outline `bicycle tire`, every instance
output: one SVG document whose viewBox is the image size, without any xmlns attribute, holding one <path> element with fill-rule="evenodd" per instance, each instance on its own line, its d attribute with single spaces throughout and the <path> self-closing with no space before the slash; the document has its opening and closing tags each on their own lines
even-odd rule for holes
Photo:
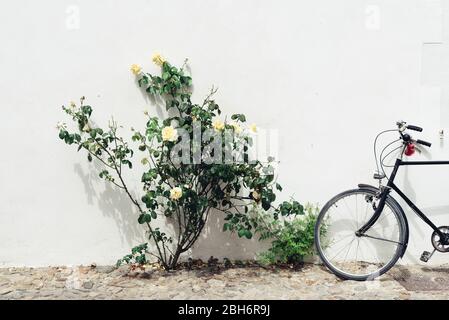
<svg viewBox="0 0 449 320">
<path fill-rule="evenodd" d="M 344 272 L 335 267 L 327 258 L 321 245 L 320 227 L 326 214 L 331 207 L 339 200 L 354 194 L 368 194 L 373 196 L 377 196 L 377 191 L 369 188 L 359 188 L 357 189 L 347 190 L 335 196 L 330 200 L 326 204 L 319 213 L 315 227 L 315 244 L 319 257 L 326 267 L 333 273 L 340 278 L 347 280 L 361 281 L 372 280 L 385 273 L 394 266 L 403 253 L 404 245 L 406 245 L 406 221 L 402 210 L 398 206 L 397 202 L 390 196 L 387 197 L 386 202 L 386 206 L 388 206 L 397 219 L 399 226 L 399 234 L 398 238 L 402 245 L 398 244 L 395 252 L 391 259 L 384 266 L 374 273 L 363 275 L 355 275 Z"/>
</svg>

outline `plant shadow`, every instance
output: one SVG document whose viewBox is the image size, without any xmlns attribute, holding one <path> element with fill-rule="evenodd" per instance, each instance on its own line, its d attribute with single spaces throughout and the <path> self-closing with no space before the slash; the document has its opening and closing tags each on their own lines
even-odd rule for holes
<svg viewBox="0 0 449 320">
<path fill-rule="evenodd" d="M 223 213 L 217 210 L 213 210 L 209 215 L 208 219 L 200 237 L 199 237 L 194 245 L 190 250 L 190 255 L 192 258 L 209 259 L 213 256 L 221 260 L 230 257 L 239 260 L 252 260 L 256 258 L 258 253 L 269 248 L 268 247 L 269 243 L 265 241 L 259 241 L 256 234 L 252 239 L 238 238 L 236 234 L 228 231 L 223 232 L 224 217 Z"/>
<path fill-rule="evenodd" d="M 143 236 L 145 231 L 137 222 L 138 214 L 137 210 L 128 197 L 125 192 L 116 188 L 110 183 L 99 178 L 98 174 L 101 170 L 100 165 L 94 162 L 92 166 L 96 167 L 86 172 L 79 163 L 74 165 L 74 172 L 80 177 L 83 184 L 88 203 L 91 205 L 97 205 L 103 215 L 113 219 L 119 231 L 122 243 L 129 245 L 134 245 L 145 238 Z M 97 190 L 101 188 L 97 188 L 103 184 L 105 188 L 101 191 Z"/>
</svg>

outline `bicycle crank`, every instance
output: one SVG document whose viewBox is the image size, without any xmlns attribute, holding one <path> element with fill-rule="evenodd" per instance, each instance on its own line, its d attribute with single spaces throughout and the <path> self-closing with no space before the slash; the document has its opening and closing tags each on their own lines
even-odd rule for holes
<svg viewBox="0 0 449 320">
<path fill-rule="evenodd" d="M 433 232 L 431 238 L 432 244 L 435 249 L 436 250 L 443 253 L 448 252 L 449 252 L 449 226 L 442 226 L 437 228 L 446 236 L 442 240 L 441 238 L 436 231 Z"/>
<path fill-rule="evenodd" d="M 433 232 L 431 237 L 431 241 L 434 248 L 433 252 L 425 251 L 423 252 L 420 258 L 420 260 L 424 262 L 428 262 L 435 252 L 435 251 L 444 252 L 442 253 L 449 252 L 449 227 L 447 226 L 442 226 L 438 228 L 445 236 L 442 240 L 441 238 L 436 231 Z"/>
</svg>

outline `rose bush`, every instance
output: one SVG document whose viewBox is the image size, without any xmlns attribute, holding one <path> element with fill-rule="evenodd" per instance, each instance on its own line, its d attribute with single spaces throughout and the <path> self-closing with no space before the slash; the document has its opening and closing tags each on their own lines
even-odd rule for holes
<svg viewBox="0 0 449 320">
<path fill-rule="evenodd" d="M 191 100 L 192 92 L 192 77 L 185 72 L 185 64 L 179 68 L 174 66 L 157 54 L 152 59 L 161 69 L 161 75 L 146 74 L 139 65 L 131 65 L 131 71 L 136 75 L 139 86 L 151 96 L 164 101 L 167 112 L 165 119 L 153 117 L 146 113 L 146 123 L 142 131 L 132 130 L 131 139 L 144 156 L 141 162 L 147 167 L 141 176 L 142 196 L 137 198 L 132 195 L 123 176 L 124 170 L 132 169 L 135 156 L 135 148 L 118 133 L 118 124 L 112 120 L 107 128 L 96 127 L 92 121 L 93 108 L 85 103 L 85 99 L 81 98 L 79 106 L 73 103 L 63 109 L 77 125 L 71 132 L 65 124 L 59 125 L 59 138 L 65 142 L 87 152 L 87 160 L 97 161 L 104 166 L 98 175 L 126 193 L 139 212 L 137 221 L 148 229 L 148 242 L 133 248 L 131 254 L 120 259 L 118 263 L 146 263 L 149 256 L 153 256 L 166 269 L 176 268 L 181 254 L 189 250 L 198 238 L 212 212 L 224 214 L 223 230 L 237 233 L 239 237 L 251 238 L 258 229 L 258 218 L 250 214 L 254 206 L 259 207 L 276 219 L 280 216 L 304 214 L 304 207 L 296 201 L 284 202 L 277 206 L 272 205 L 276 199 L 276 192 L 283 189 L 274 176 L 273 157 L 263 161 L 251 159 L 250 152 L 257 130 L 254 124 L 246 125 L 246 116 L 242 114 L 232 114 L 229 120 L 221 118 L 221 109 L 213 98 L 216 91 L 213 87 L 210 93 L 201 103 L 195 103 Z M 175 226 L 174 230 L 155 227 L 154 222 L 159 219 L 165 219 Z"/>
</svg>

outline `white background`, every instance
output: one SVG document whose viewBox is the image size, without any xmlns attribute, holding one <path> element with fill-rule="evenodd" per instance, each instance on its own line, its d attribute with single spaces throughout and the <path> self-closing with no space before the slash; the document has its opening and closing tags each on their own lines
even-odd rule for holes
<svg viewBox="0 0 449 320">
<path fill-rule="evenodd" d="M 151 61 L 152 52 L 158 51 L 175 64 L 180 64 L 188 56 L 195 86 L 195 100 L 203 99 L 213 83 L 220 88 L 216 99 L 226 113 L 245 112 L 250 122 L 279 131 L 279 179 L 284 187 L 283 199 L 292 196 L 302 202 L 316 202 L 322 205 L 332 196 L 361 182 L 374 183 L 371 178 L 374 168 L 372 141 L 378 131 L 392 127 L 397 119 L 402 119 L 426 128 L 420 137 L 434 143 L 430 153 L 415 158 L 449 159 L 449 150 L 445 140 L 440 140 L 438 132 L 449 122 L 444 116 L 449 108 L 444 52 L 449 10 L 440 1 L 422 0 L 269 1 L 265 0 L 120 1 L 106 0 L 86 1 L 2 1 L 0 8 L 0 76 L 1 136 L 0 197 L 0 266 L 23 265 L 35 266 L 69 264 L 112 264 L 134 245 L 141 243 L 143 230 L 136 222 L 136 215 L 123 193 L 106 186 L 96 176 L 95 166 L 87 164 L 85 155 L 59 141 L 55 124 L 61 120 L 68 121 L 59 107 L 84 95 L 95 109 L 94 118 L 103 126 L 112 114 L 124 126 L 123 133 L 127 135 L 130 126 L 143 127 L 145 122 L 142 112 L 146 108 L 154 115 L 160 114 L 139 91 L 129 68 L 132 63 L 141 64 L 149 73 L 158 71 Z M 397 182 L 438 225 L 449 225 L 449 167 L 414 167 L 402 171 Z M 239 240 L 227 233 L 222 233 L 218 216 L 213 216 L 204 235 L 191 253 L 197 257 L 251 258 L 260 246 L 257 241 Z M 430 250 L 430 229 L 407 210 L 412 234 L 405 262 L 417 263 L 422 250 Z M 139 194 L 139 174 L 134 175 L 133 193 Z M 444 263 L 449 257 L 440 254 L 432 259 L 433 263 Z"/>
</svg>

